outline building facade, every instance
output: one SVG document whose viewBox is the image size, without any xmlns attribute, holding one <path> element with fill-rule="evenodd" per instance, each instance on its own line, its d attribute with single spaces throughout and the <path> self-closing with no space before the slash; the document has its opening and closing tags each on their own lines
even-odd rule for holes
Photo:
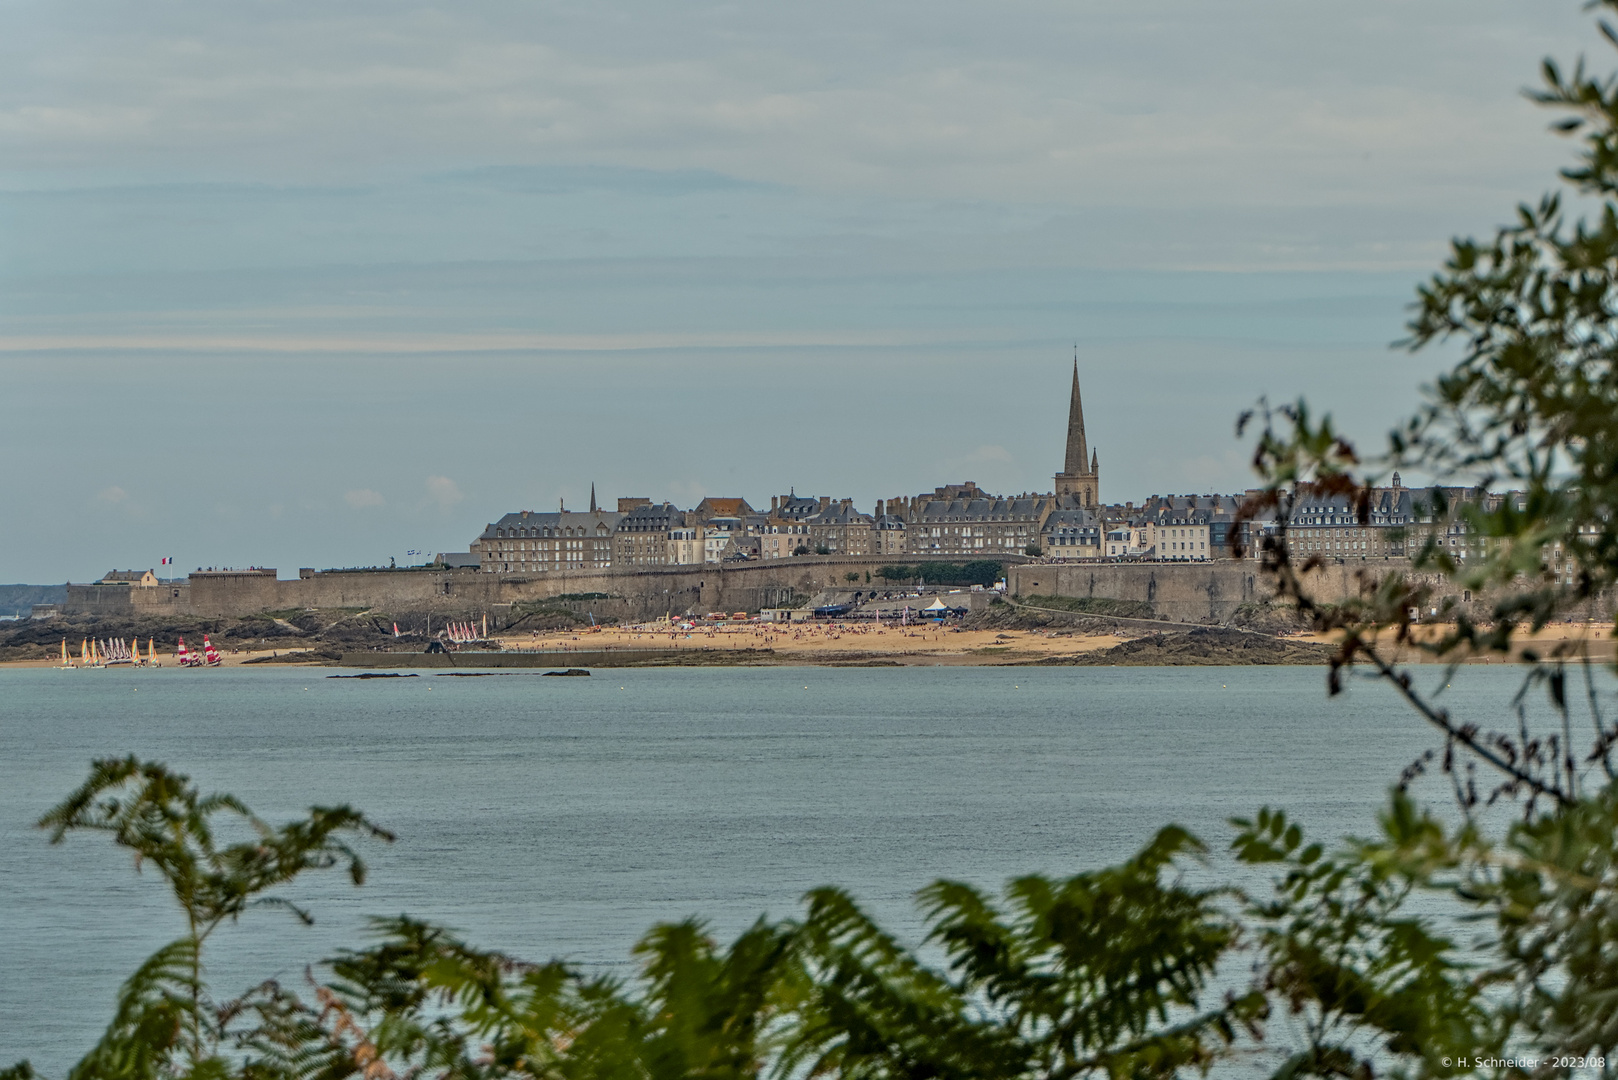
<svg viewBox="0 0 1618 1080">
<path fill-rule="evenodd" d="M 647 500 L 618 500 L 622 513 L 615 531 L 613 554 L 613 566 L 627 568 L 664 566 L 676 561 L 671 555 L 670 546 L 673 530 L 686 528 L 686 514 L 667 502 L 654 504 Z"/>
<path fill-rule="evenodd" d="M 596 509 L 592 497 L 592 509 L 585 512 L 569 512 L 564 509 L 551 513 L 524 511 L 509 513 L 486 527 L 473 546 L 481 571 L 489 573 L 534 573 L 566 569 L 605 568 L 613 565 L 616 534 L 623 515 Z"/>
</svg>

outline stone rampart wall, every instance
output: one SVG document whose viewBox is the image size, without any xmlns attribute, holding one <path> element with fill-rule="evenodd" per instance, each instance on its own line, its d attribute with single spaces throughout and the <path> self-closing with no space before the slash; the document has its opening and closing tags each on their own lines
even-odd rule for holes
<svg viewBox="0 0 1618 1080">
<path fill-rule="evenodd" d="M 68 584 L 63 609 L 64 613 L 117 617 L 180 615 L 190 614 L 189 587 L 188 583 L 166 583 L 155 587 L 89 584 L 85 585 Z"/>
<path fill-rule="evenodd" d="M 486 574 L 473 571 L 332 571 L 290 581 L 254 573 L 193 575 L 188 582 L 152 588 L 69 584 L 64 610 L 68 614 L 237 617 L 267 611 L 343 608 L 442 615 L 489 615 L 492 625 L 503 625 L 525 606 L 565 609 L 604 620 L 640 621 L 672 614 L 749 611 L 798 603 L 828 588 L 846 590 L 884 587 L 875 571 L 897 559 L 893 556 L 834 556 L 622 570 L 578 570 L 530 574 Z M 1267 602 L 1274 592 L 1253 561 L 1217 560 L 1204 563 L 1016 563 L 1008 560 L 1008 589 L 1015 595 L 1098 597 L 1148 603 L 1159 616 L 1182 622 L 1227 623 L 1243 604 Z M 1332 601 L 1355 594 L 1361 572 L 1411 571 L 1407 560 L 1369 560 L 1329 563 L 1309 576 L 1321 598 Z M 1464 596 L 1458 587 L 1433 576 L 1441 594 L 1468 601 L 1475 617 L 1487 617 L 1486 601 Z M 1613 602 L 1607 597 L 1596 614 L 1611 615 Z M 606 598 L 568 599 L 588 594 L 606 594 Z M 905 555 L 906 563 L 930 561 Z"/>
<path fill-rule="evenodd" d="M 1203 563 L 1060 563 L 1026 564 L 1008 570 L 1008 590 L 1014 595 L 1051 595 L 1069 597 L 1093 597 L 1150 603 L 1156 615 L 1180 622 L 1227 623 L 1243 604 L 1266 602 L 1274 597 L 1274 584 L 1264 578 L 1254 560 L 1213 560 Z M 1408 560 L 1367 560 L 1331 562 L 1310 572 L 1305 581 L 1320 600 L 1335 602 L 1358 594 L 1362 573 L 1412 572 Z M 1456 600 L 1470 600 L 1459 587 L 1435 575 L 1422 577 L 1439 588 L 1441 595 L 1453 594 Z M 1481 616 L 1485 604 L 1479 599 L 1472 605 Z"/>
<path fill-rule="evenodd" d="M 882 587 L 875 571 L 896 561 L 890 556 L 830 556 L 724 564 L 707 564 L 619 570 L 576 570 L 529 574 L 488 574 L 471 571 L 329 571 L 287 581 L 256 573 L 209 573 L 191 577 L 186 612 L 199 615 L 233 617 L 268 611 L 345 608 L 453 614 L 489 613 L 513 605 L 545 603 L 608 618 L 640 620 L 671 614 L 748 611 L 806 600 L 824 589 Z M 962 558 L 931 559 L 905 556 L 905 563 L 962 562 Z M 70 594 L 69 609 L 89 612 L 92 601 L 87 595 L 78 605 Z M 558 598 L 599 593 L 611 599 L 567 600 Z M 855 584 L 845 580 L 849 572 L 858 575 Z"/>
</svg>

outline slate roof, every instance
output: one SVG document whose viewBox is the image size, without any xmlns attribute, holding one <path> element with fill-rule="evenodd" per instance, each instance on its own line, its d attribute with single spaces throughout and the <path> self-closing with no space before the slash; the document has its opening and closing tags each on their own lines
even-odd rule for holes
<svg viewBox="0 0 1618 1080">
<path fill-rule="evenodd" d="M 917 515 L 918 522 L 933 523 L 952 521 L 981 522 L 1008 521 L 1032 521 L 1038 518 L 1044 498 L 1032 496 L 1021 496 L 1012 498 L 979 498 L 975 499 L 931 500 L 922 505 Z"/>
<path fill-rule="evenodd" d="M 621 518 L 617 527 L 619 532 L 662 532 L 674 528 L 683 528 L 686 524 L 685 512 L 666 502 L 637 507 L 625 513 Z"/>
<path fill-rule="evenodd" d="M 508 513 L 497 521 L 488 525 L 480 536 L 480 540 L 515 537 L 530 537 L 556 534 L 557 529 L 584 529 L 583 533 L 573 535 L 600 535 L 603 527 L 609 534 L 617 529 L 619 522 L 625 515 L 612 511 L 598 511 L 592 512 L 540 512 L 524 511 Z"/>
</svg>

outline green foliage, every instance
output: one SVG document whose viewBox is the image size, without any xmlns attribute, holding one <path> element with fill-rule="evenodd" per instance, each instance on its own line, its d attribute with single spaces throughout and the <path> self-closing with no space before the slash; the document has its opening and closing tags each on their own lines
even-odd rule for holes
<svg viewBox="0 0 1618 1080">
<path fill-rule="evenodd" d="M 903 945 L 837 888 L 811 891 L 802 918 L 757 923 L 723 948 L 695 921 L 655 926 L 634 949 L 639 969 L 630 980 L 587 975 L 559 961 L 535 964 L 470 945 L 442 928 L 405 917 L 374 921 L 375 942 L 328 960 L 329 977 L 302 997 L 270 982 L 216 1005 L 200 973 L 205 932 L 192 931 L 158 951 L 123 985 L 107 1033 L 71 1073 L 80 1078 L 307 1078 L 431 1076 L 478 1078 L 1031 1077 L 1148 1077 L 1259 1063 L 1273 1076 L 1462 1075 L 1461 1059 L 1483 1055 L 1612 1057 L 1618 1038 L 1618 798 L 1611 791 L 1519 821 L 1496 843 L 1469 821 L 1448 829 L 1395 790 L 1377 839 L 1324 848 L 1277 810 L 1234 822 L 1233 865 L 1220 866 L 1185 829 L 1166 827 L 1127 862 L 1061 879 L 1033 875 L 1013 880 L 998 899 L 967 883 L 939 880 L 918 895 L 928 933 L 923 949 Z M 250 818 L 230 797 L 206 797 L 160 766 L 98 761 L 89 783 L 46 818 L 51 829 L 99 828 L 158 861 L 192 928 L 241 910 L 294 871 L 248 870 L 235 890 L 197 884 L 204 867 L 357 865 L 326 825 L 347 819 L 346 831 L 373 829 L 356 813 L 325 811 L 260 836 L 280 857 L 243 859 L 242 845 L 215 846 L 208 818 L 219 811 Z M 1438 927 L 1465 928 L 1476 946 L 1468 953 Z M 162 820 L 173 837 L 156 842 L 146 824 Z M 26 1062 L 0 1076 L 31 1078 Z"/>
<path fill-rule="evenodd" d="M 938 967 L 885 932 L 841 890 L 815 890 L 801 920 L 760 921 L 723 949 L 695 922 L 659 925 L 634 948 L 640 967 L 632 983 L 585 975 L 560 962 L 533 964 L 471 946 L 441 928 L 404 917 L 375 921 L 376 943 L 330 960 L 331 977 L 306 1002 L 271 982 L 215 1007 L 200 976 L 202 937 L 191 934 L 157 952 L 125 985 L 106 1035 L 72 1077 L 308 1077 L 436 1075 L 459 1077 L 745 1077 L 817 1074 L 870 1077 L 1165 1075 L 1182 1066 L 1210 1064 L 1262 1015 L 1266 1003 L 1255 993 L 1202 1000 L 1220 961 L 1237 943 L 1239 927 L 1223 905 L 1229 890 L 1187 887 L 1181 863 L 1206 856 L 1199 841 L 1171 827 L 1122 865 L 1061 880 L 1029 875 L 1010 884 L 1000 905 L 970 885 L 940 881 L 920 894 Z M 140 773 L 156 791 L 135 790 L 134 803 L 168 805 L 177 781 L 181 805 L 235 807 L 234 799 L 199 799 L 182 779 L 148 764 Z M 197 811 L 172 817 L 199 849 Z M 87 788 L 108 792 L 108 764 L 99 762 Z M 181 907 L 192 893 L 183 874 L 170 874 Z M 74 822 L 77 795 L 52 816 Z"/>
<path fill-rule="evenodd" d="M 851 583 L 857 583 L 860 579 L 860 574 L 856 571 L 850 571 L 844 574 L 844 581 Z"/>
<path fill-rule="evenodd" d="M 930 562 L 911 565 L 886 565 L 877 570 L 877 575 L 887 581 L 924 581 L 930 584 L 955 585 L 992 585 L 1004 575 L 1004 564 L 988 560 L 976 560 L 964 563 Z"/>
<path fill-rule="evenodd" d="M 1457 959 L 1453 942 L 1404 909 L 1413 889 L 1432 885 L 1422 866 L 1407 865 L 1391 855 L 1444 848 L 1442 830 L 1429 818 L 1418 815 L 1405 797 L 1397 794 L 1384 821 L 1388 843 L 1351 848 L 1327 857 L 1319 844 L 1305 844 L 1302 830 L 1281 812 L 1263 809 L 1255 820 L 1238 819 L 1233 849 L 1241 861 L 1255 865 L 1276 864 L 1280 870 L 1271 899 L 1251 902 L 1249 914 L 1263 958 L 1259 989 L 1285 1003 L 1304 1039 L 1289 1049 L 1281 1071 L 1311 1075 L 1356 1075 L 1375 1068 L 1380 1059 L 1415 1059 L 1424 1072 L 1447 1073 L 1447 1061 L 1501 1050 L 1501 1032 L 1482 1008 L 1481 983 Z"/>
<path fill-rule="evenodd" d="M 1031 557 L 1042 557 L 1043 551 L 1040 545 L 1036 543 L 1032 543 L 1024 547 L 1024 554 Z"/>
<path fill-rule="evenodd" d="M 1538 101 L 1565 114 L 1555 127 L 1582 139 L 1576 164 L 1562 173 L 1567 183 L 1600 203 L 1594 220 L 1568 221 L 1558 194 L 1519 207 L 1515 221 L 1488 240 L 1456 240 L 1444 268 L 1420 288 L 1406 344 L 1413 350 L 1456 339 L 1463 358 L 1428 389 L 1419 412 L 1392 434 L 1387 452 L 1367 464 L 1326 417 L 1316 418 L 1304 403 L 1263 411 L 1255 463 L 1267 486 L 1243 511 L 1250 520 L 1276 519 L 1281 526 L 1261 541 L 1260 554 L 1285 598 L 1319 629 L 1339 636 L 1331 687 L 1340 687 L 1339 670 L 1358 663 L 1384 676 L 1466 761 L 1495 772 L 1496 787 L 1479 791 L 1471 773 L 1447 767 L 1463 805 L 1476 806 L 1501 795 L 1576 804 L 1592 774 L 1603 784 L 1618 776 L 1611 756 L 1618 732 L 1596 700 L 1589 636 L 1575 635 L 1529 648 L 1523 691 L 1544 690 L 1559 718 L 1553 730 L 1488 730 L 1421 697 L 1394 661 L 1400 652 L 1420 651 L 1447 662 L 1482 653 L 1510 653 L 1520 639 L 1558 621 L 1585 621 L 1618 587 L 1618 312 L 1610 300 L 1618 286 L 1618 79 L 1588 73 L 1582 60 L 1570 74 L 1548 60 Z M 1339 496 L 1367 519 L 1375 476 L 1393 469 L 1416 470 L 1443 484 L 1417 494 L 1423 521 L 1409 531 L 1415 574 L 1361 572 L 1359 594 L 1343 603 L 1323 603 L 1312 596 L 1318 556 L 1296 561 L 1288 547 L 1285 523 L 1300 500 Z M 1437 611 L 1443 634 L 1416 633 L 1412 613 Z M 1488 612 L 1481 620 L 1453 597 L 1479 596 Z M 1618 30 L 1600 20 L 1606 42 L 1618 46 Z M 1618 0 L 1591 5 L 1614 11 Z"/>
<path fill-rule="evenodd" d="M 356 886 L 364 882 L 365 864 L 346 838 L 358 834 L 391 841 L 394 837 L 349 807 L 313 807 L 306 818 L 275 828 L 253 815 L 241 801 L 230 795 L 202 795 L 186 776 L 132 757 L 96 760 L 85 783 L 37 822 L 60 844 L 71 831 L 105 832 L 135 855 L 137 868 L 152 867 L 166 879 L 185 919 L 186 934 L 151 956 L 122 987 L 114 1019 L 101 1041 L 70 1075 L 74 1080 L 179 1076 L 196 1077 L 232 1075 L 220 1052 L 233 1037 L 230 1023 L 245 1016 L 269 1017 L 281 995 L 268 989 L 216 1008 L 202 979 L 202 949 L 207 939 L 224 921 L 236 921 L 249 907 L 278 906 L 309 922 L 312 916 L 285 897 L 271 892 L 307 871 L 344 867 Z M 220 833 L 238 833 L 242 839 L 227 843 Z"/>
</svg>

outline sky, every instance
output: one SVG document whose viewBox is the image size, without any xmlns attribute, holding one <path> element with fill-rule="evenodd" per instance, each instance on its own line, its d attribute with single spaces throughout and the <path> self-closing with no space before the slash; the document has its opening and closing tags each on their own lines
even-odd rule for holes
<svg viewBox="0 0 1618 1080">
<path fill-rule="evenodd" d="M 1545 56 L 1613 65 L 1579 0 L 1066 0 L 674 4 L 655 0 L 415 2 L 0 0 L 0 455 L 0 581 L 50 583 L 151 566 L 355 567 L 461 549 L 502 513 L 640 496 L 690 506 L 706 495 L 852 497 L 860 507 L 968 479 L 1000 492 L 1047 491 L 1062 460 L 1068 383 L 1076 351 L 1105 500 L 1244 489 L 1252 483 L 1234 417 L 1257 399 L 1307 398 L 1374 447 L 1454 353 L 1395 349 L 1416 284 L 1440 265 L 1451 236 L 1486 234 L 1553 184 L 1572 151 L 1524 95 Z"/>
</svg>

